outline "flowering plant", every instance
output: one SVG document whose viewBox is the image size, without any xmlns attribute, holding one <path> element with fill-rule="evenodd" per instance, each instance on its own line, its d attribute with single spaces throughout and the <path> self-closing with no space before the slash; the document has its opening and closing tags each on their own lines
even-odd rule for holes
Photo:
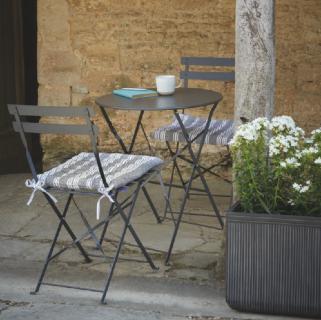
<svg viewBox="0 0 321 320">
<path fill-rule="evenodd" d="M 305 137 L 304 131 L 296 125 L 292 118 L 287 116 L 279 116 L 269 120 L 265 118 L 258 118 L 239 127 L 230 144 L 234 165 L 236 187 L 242 209 L 248 212 L 279 213 L 283 214 L 302 215 L 321 216 L 321 128 L 313 131 L 309 138 Z"/>
</svg>

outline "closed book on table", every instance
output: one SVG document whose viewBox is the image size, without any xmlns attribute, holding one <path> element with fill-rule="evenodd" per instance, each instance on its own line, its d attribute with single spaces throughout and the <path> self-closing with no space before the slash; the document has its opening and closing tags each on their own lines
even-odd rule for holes
<svg viewBox="0 0 321 320">
<path fill-rule="evenodd" d="M 113 90 L 113 94 L 128 98 L 133 99 L 143 98 L 146 97 L 157 96 L 157 92 L 153 90 L 145 89 L 131 88 L 133 89 L 119 89 Z"/>
</svg>

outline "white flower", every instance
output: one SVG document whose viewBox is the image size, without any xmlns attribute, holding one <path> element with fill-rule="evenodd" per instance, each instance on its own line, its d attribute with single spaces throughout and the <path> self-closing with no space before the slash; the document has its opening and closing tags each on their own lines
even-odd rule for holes
<svg viewBox="0 0 321 320">
<path fill-rule="evenodd" d="M 301 185 L 297 183 L 293 183 L 292 187 L 293 185 L 293 187 L 296 191 L 300 191 L 302 186 Z"/>
<path fill-rule="evenodd" d="M 321 157 L 319 157 L 313 161 L 315 162 L 313 163 L 317 164 L 321 164 Z"/>
<path fill-rule="evenodd" d="M 290 140 L 289 142 L 291 146 L 297 146 L 298 139 L 304 137 L 304 130 L 297 126 L 292 118 L 288 116 L 278 116 L 280 117 L 276 117 L 272 118 L 269 128 L 274 136 L 279 137 L 283 136 Z"/>
<path fill-rule="evenodd" d="M 304 134 L 303 130 L 295 125 L 295 123 L 291 117 L 287 116 L 278 116 L 280 117 L 275 117 L 270 121 L 264 117 L 260 117 L 250 122 L 240 125 L 233 138 L 229 144 L 234 150 L 242 148 L 243 144 L 253 143 L 263 138 L 269 149 L 269 156 L 272 157 L 282 154 L 293 153 L 298 146 L 300 141 Z M 291 161 L 287 165 L 299 166 L 298 161 Z M 269 137 L 268 131 L 271 130 L 271 137 Z M 298 160 L 301 156 L 300 154 L 296 157 Z M 285 163 L 280 166 L 285 167 Z"/>
<path fill-rule="evenodd" d="M 314 154 L 318 153 L 320 151 L 316 148 L 314 147 L 310 147 L 305 149 L 304 148 L 301 152 L 301 155 Z"/>
<path fill-rule="evenodd" d="M 318 153 L 319 150 L 318 149 L 314 147 L 311 147 L 308 149 L 309 153 Z"/>
<path fill-rule="evenodd" d="M 314 136 L 321 133 L 321 128 L 319 128 L 314 130 L 311 132 L 311 135 Z"/>
<path fill-rule="evenodd" d="M 284 161 L 281 161 L 280 164 L 280 166 L 285 168 L 287 165 L 288 164 Z"/>
<path fill-rule="evenodd" d="M 274 137 L 271 138 L 269 143 L 270 153 L 271 156 L 280 154 L 282 152 L 287 152 L 292 148 L 297 146 L 298 144 L 298 138 L 292 136 L 288 136 L 276 135 L 278 136 Z"/>
<path fill-rule="evenodd" d="M 312 182 L 308 180 L 306 185 L 302 185 L 297 183 L 293 183 L 292 187 L 297 191 L 301 193 L 304 193 L 308 191 L 310 187 L 311 183 Z"/>
<path fill-rule="evenodd" d="M 298 138 L 290 136 L 287 138 L 291 146 L 292 147 L 296 147 L 298 144 Z"/>
<path fill-rule="evenodd" d="M 287 165 L 291 166 L 296 167 L 300 166 L 300 164 L 297 160 L 296 158 L 292 157 L 293 158 L 288 158 L 285 160 Z"/>
<path fill-rule="evenodd" d="M 302 158 L 302 154 L 299 152 L 297 152 L 295 156 L 296 156 L 297 159 L 301 159 Z"/>
<path fill-rule="evenodd" d="M 277 155 L 281 153 L 280 152 L 279 146 L 275 141 L 273 137 L 270 141 L 269 152 L 271 156 Z"/>
<path fill-rule="evenodd" d="M 304 137 L 305 133 L 305 132 L 302 128 L 298 127 L 297 127 L 294 129 L 290 130 L 289 134 L 294 135 L 296 137 Z"/>
<path fill-rule="evenodd" d="M 309 190 L 309 186 L 302 186 L 301 191 L 300 189 L 300 193 L 304 193 Z"/>
<path fill-rule="evenodd" d="M 252 127 L 256 130 L 267 129 L 269 126 L 269 122 L 267 118 L 265 117 L 259 117 L 257 118 L 250 123 Z"/>
<path fill-rule="evenodd" d="M 293 167 L 295 168 L 300 166 L 300 163 L 299 163 L 297 158 L 291 157 L 293 158 L 288 158 L 284 161 L 282 161 L 280 162 L 280 166 L 284 168 L 289 167 Z"/>
<path fill-rule="evenodd" d="M 292 206 L 296 205 L 295 204 L 294 200 L 290 199 L 289 198 L 288 203 Z"/>
<path fill-rule="evenodd" d="M 271 130 L 276 129 L 280 131 L 283 131 L 284 129 L 295 130 L 296 126 L 294 120 L 289 116 L 276 116 L 278 117 L 273 117 L 270 124 L 270 128 Z"/>
<path fill-rule="evenodd" d="M 262 119 L 260 123 L 259 121 L 254 125 L 253 126 L 252 122 L 240 125 L 235 134 L 233 138 L 230 142 L 229 144 L 232 146 L 237 147 L 241 140 L 252 141 L 256 141 L 259 137 L 259 131 L 261 127 L 261 122 L 263 123 Z"/>
</svg>

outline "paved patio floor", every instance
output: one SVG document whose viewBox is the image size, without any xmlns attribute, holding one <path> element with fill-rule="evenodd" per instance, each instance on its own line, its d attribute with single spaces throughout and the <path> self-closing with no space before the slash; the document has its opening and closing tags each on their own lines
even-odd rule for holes
<svg viewBox="0 0 321 320">
<path fill-rule="evenodd" d="M 170 266 L 164 266 L 164 256 L 167 251 L 174 224 L 169 220 L 157 225 L 144 198 L 140 197 L 133 220 L 133 224 L 160 270 L 152 272 L 146 263 L 122 260 L 117 267 L 107 298 L 108 305 L 99 304 L 100 293 L 63 288 L 43 286 L 37 295 L 28 294 L 33 289 L 51 240 L 57 221 L 41 194 L 37 194 L 30 208 L 25 204 L 31 192 L 24 185 L 26 174 L 0 176 L 0 319 L 111 319 L 116 320 L 173 319 L 287 319 L 282 317 L 240 313 L 229 308 L 224 299 L 224 232 L 216 230 L 188 224 L 183 224 L 179 232 Z M 100 289 L 104 281 L 107 266 L 101 258 L 95 258 L 91 264 L 85 264 L 75 248 L 67 251 L 50 265 L 47 279 L 52 282 L 89 287 Z M 87 197 L 77 197 L 80 207 L 84 209 L 91 223 L 95 223 L 95 199 Z M 132 239 L 128 235 L 122 256 L 134 259 L 142 258 Z M 205 197 L 192 197 L 190 210 L 195 213 L 207 211 L 208 203 Z M 73 204 L 68 219 L 78 235 L 85 229 Z M 163 203 L 159 186 L 149 185 L 149 190 L 156 205 L 162 213 Z M 107 239 L 114 241 L 122 225 L 120 220 L 115 219 L 108 232 Z M 200 218 L 196 216 L 189 216 L 186 220 L 217 226 L 216 220 L 212 217 Z M 58 242 L 61 248 L 69 242 L 68 234 L 63 232 Z M 115 243 L 106 241 L 103 246 L 107 254 L 115 249 Z M 89 251 L 97 253 L 90 238 L 83 243 Z M 222 210 L 228 206 L 228 200 L 222 198 L 217 200 Z M 178 205 L 182 195 L 175 191 L 174 206 Z M 229 189 L 228 185 L 220 184 L 221 191 L 228 193 Z M 214 189 L 218 187 L 217 180 L 209 180 Z M 58 195 L 59 205 L 63 204 L 64 196 Z"/>
</svg>

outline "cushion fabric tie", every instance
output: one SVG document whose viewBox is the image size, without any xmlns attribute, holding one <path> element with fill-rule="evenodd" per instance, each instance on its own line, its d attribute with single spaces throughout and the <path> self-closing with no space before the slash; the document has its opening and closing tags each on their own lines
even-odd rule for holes
<svg viewBox="0 0 321 320">
<path fill-rule="evenodd" d="M 108 186 L 110 187 L 101 187 L 97 190 L 102 196 L 98 199 L 96 209 L 96 217 L 98 221 L 100 217 L 100 205 L 101 201 L 103 198 L 107 198 L 111 203 L 114 203 L 114 200 L 111 195 L 111 192 L 113 188 L 113 186 Z"/>
<path fill-rule="evenodd" d="M 36 192 L 38 190 L 48 195 L 54 203 L 57 203 L 57 199 L 52 195 L 45 189 L 44 188 L 45 182 L 40 180 L 36 181 L 34 180 L 36 179 L 27 179 L 25 182 L 26 187 L 34 189 L 33 190 L 27 203 L 28 207 L 29 206 L 33 200 Z"/>
</svg>

